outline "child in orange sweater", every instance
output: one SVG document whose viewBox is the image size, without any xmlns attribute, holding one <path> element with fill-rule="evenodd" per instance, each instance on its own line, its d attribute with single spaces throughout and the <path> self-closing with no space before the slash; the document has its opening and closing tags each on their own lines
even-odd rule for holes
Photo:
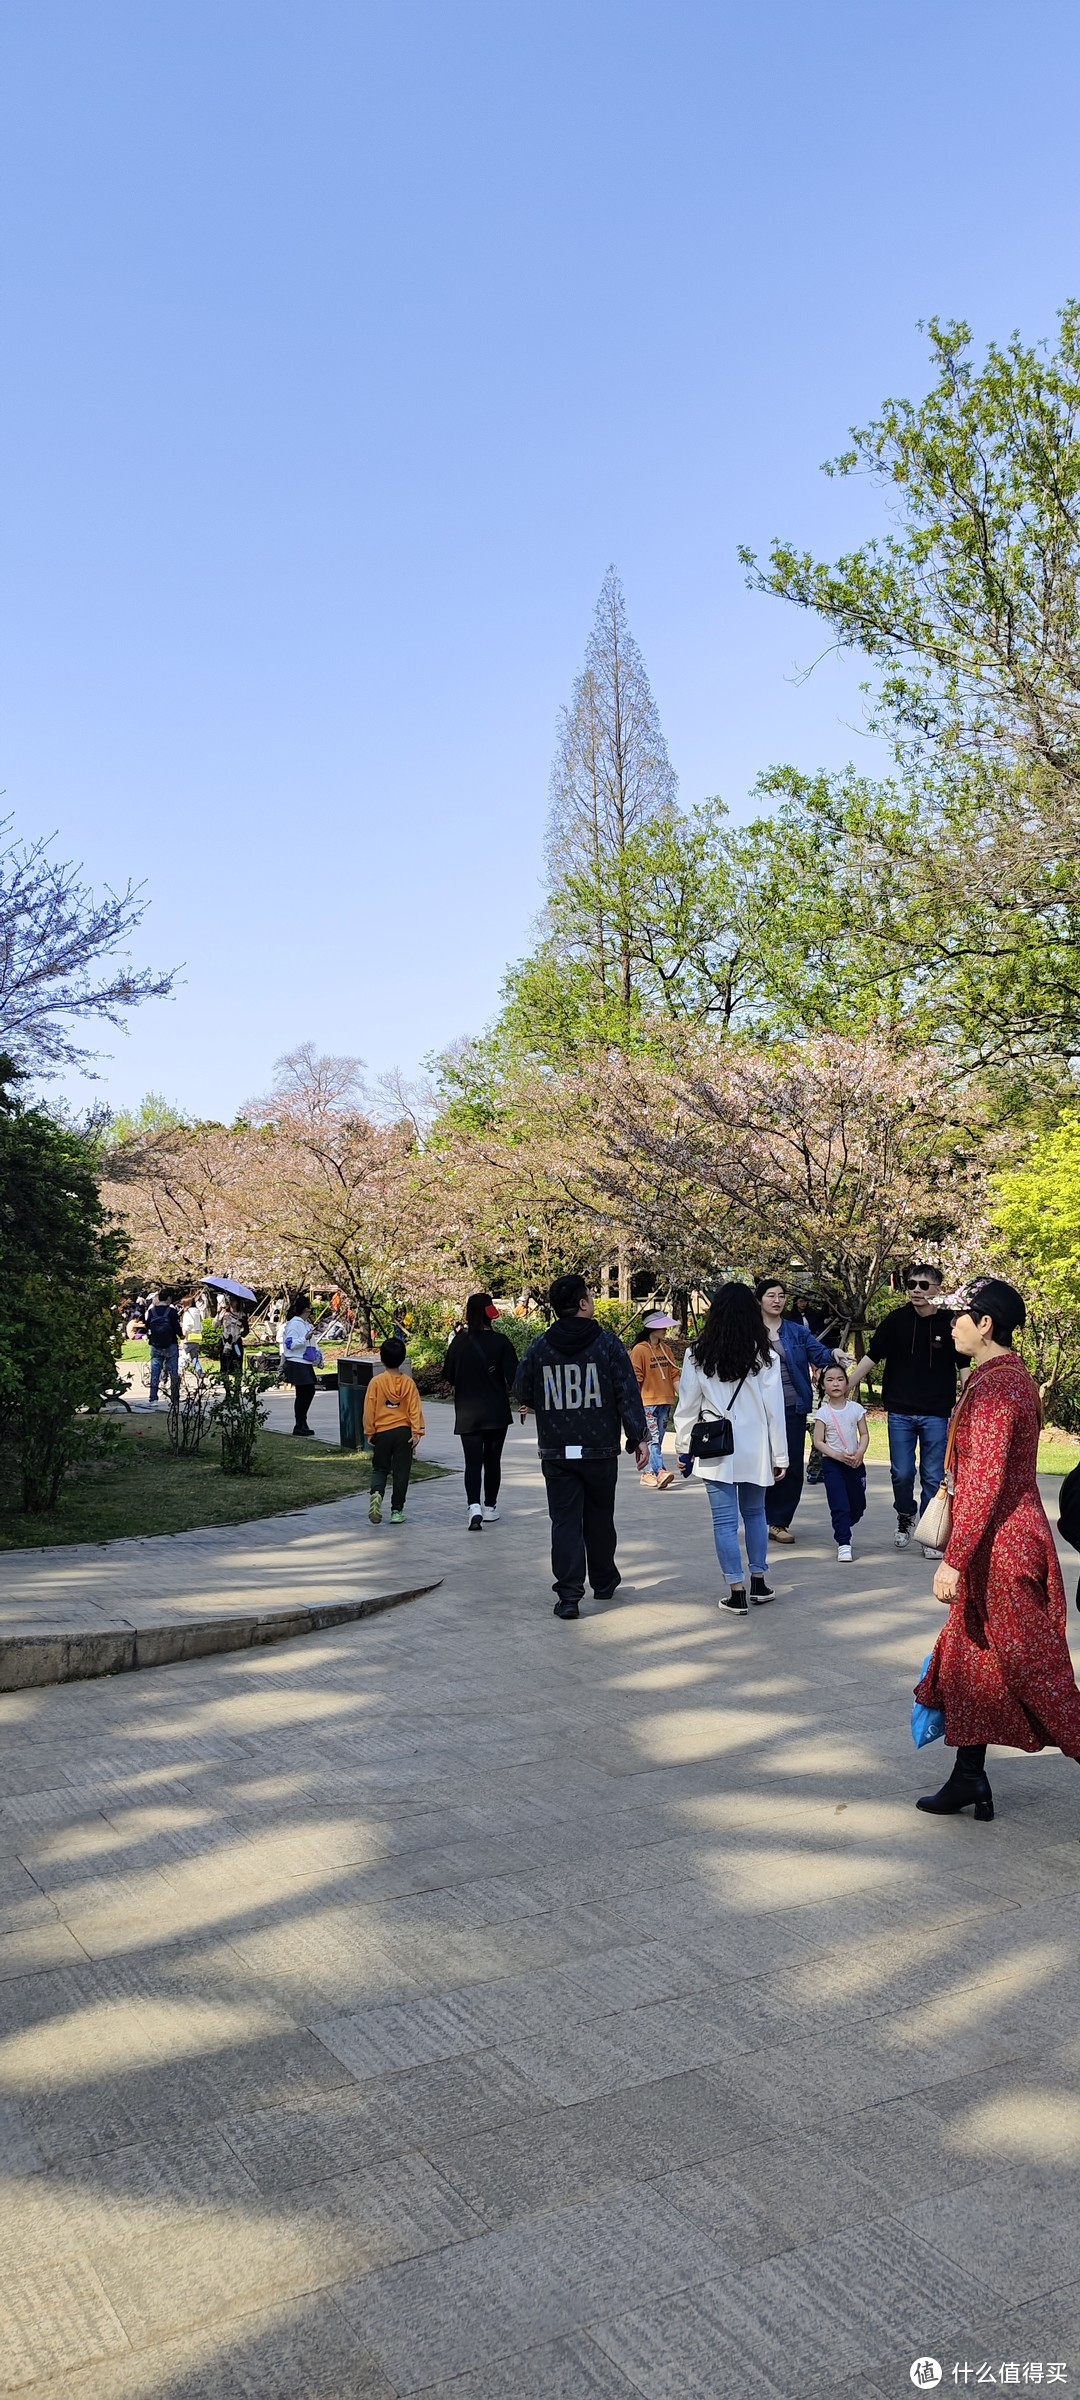
<svg viewBox="0 0 1080 2400">
<path fill-rule="evenodd" d="M 382 1344 L 379 1354 L 385 1373 L 371 1378 L 364 1399 L 364 1430 L 372 1445 L 371 1491 L 368 1520 L 379 1525 L 387 1480 L 391 1477 L 391 1523 L 402 1523 L 413 1453 L 426 1428 L 419 1395 L 413 1376 L 399 1372 L 407 1355 L 403 1341 L 393 1337 Z"/>
</svg>

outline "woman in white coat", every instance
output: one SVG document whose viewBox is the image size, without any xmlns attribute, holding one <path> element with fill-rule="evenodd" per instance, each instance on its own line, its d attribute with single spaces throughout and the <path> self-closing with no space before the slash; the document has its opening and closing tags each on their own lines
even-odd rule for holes
<svg viewBox="0 0 1080 2400">
<path fill-rule="evenodd" d="M 729 1281 L 714 1296 L 701 1337 L 685 1355 L 675 1416 L 676 1447 L 683 1476 L 693 1472 L 704 1482 L 710 1502 L 717 1555 L 730 1590 L 718 1605 L 734 1613 L 747 1614 L 748 1602 L 739 1536 L 741 1515 L 750 1572 L 750 1600 L 760 1605 L 774 1597 L 765 1575 L 768 1535 L 765 1513 L 765 1492 L 787 1470 L 788 1454 L 782 1378 L 754 1293 L 747 1285 Z M 725 1456 L 694 1456 L 691 1444 L 697 1422 L 730 1418 L 734 1447 Z"/>
</svg>

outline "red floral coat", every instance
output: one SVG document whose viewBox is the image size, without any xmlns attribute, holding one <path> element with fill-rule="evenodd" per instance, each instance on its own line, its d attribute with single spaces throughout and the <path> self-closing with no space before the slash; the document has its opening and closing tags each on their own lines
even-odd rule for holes
<svg viewBox="0 0 1080 2400">
<path fill-rule="evenodd" d="M 1080 1700 L 1066 1638 L 1066 1602 L 1060 1566 L 1035 1477 L 1041 1413 L 1036 1385 L 1022 1363 L 1011 1355 L 991 1359 L 975 1369 L 957 1406 L 954 1466 L 955 1488 L 952 1530 L 944 1558 L 961 1573 L 960 1587 L 915 1697 L 944 1711 L 949 1746 L 992 1743 L 1034 1752 L 1050 1744 L 1080 1759 Z"/>
</svg>

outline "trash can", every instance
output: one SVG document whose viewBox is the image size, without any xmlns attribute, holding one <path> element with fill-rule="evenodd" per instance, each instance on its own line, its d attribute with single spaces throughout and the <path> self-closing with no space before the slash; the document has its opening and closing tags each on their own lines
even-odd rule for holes
<svg viewBox="0 0 1080 2400">
<path fill-rule="evenodd" d="M 367 1358 L 349 1358 L 341 1356 L 337 1365 L 340 1447 L 345 1450 L 362 1451 L 368 1448 L 363 1427 L 363 1412 L 366 1390 L 374 1372 L 374 1361 Z"/>
</svg>

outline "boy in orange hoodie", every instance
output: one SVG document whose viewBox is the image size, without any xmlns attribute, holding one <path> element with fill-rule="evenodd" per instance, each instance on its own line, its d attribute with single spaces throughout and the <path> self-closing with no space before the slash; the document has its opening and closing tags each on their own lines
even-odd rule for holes
<svg viewBox="0 0 1080 2400">
<path fill-rule="evenodd" d="M 425 1430 L 420 1397 L 413 1376 L 399 1372 L 407 1355 L 403 1341 L 394 1337 L 382 1343 L 379 1354 L 385 1373 L 371 1378 L 364 1399 L 364 1430 L 372 1445 L 372 1460 L 369 1519 L 374 1524 L 381 1523 L 383 1500 L 388 1476 L 392 1478 L 390 1523 L 403 1523 L 413 1453 Z"/>
</svg>

